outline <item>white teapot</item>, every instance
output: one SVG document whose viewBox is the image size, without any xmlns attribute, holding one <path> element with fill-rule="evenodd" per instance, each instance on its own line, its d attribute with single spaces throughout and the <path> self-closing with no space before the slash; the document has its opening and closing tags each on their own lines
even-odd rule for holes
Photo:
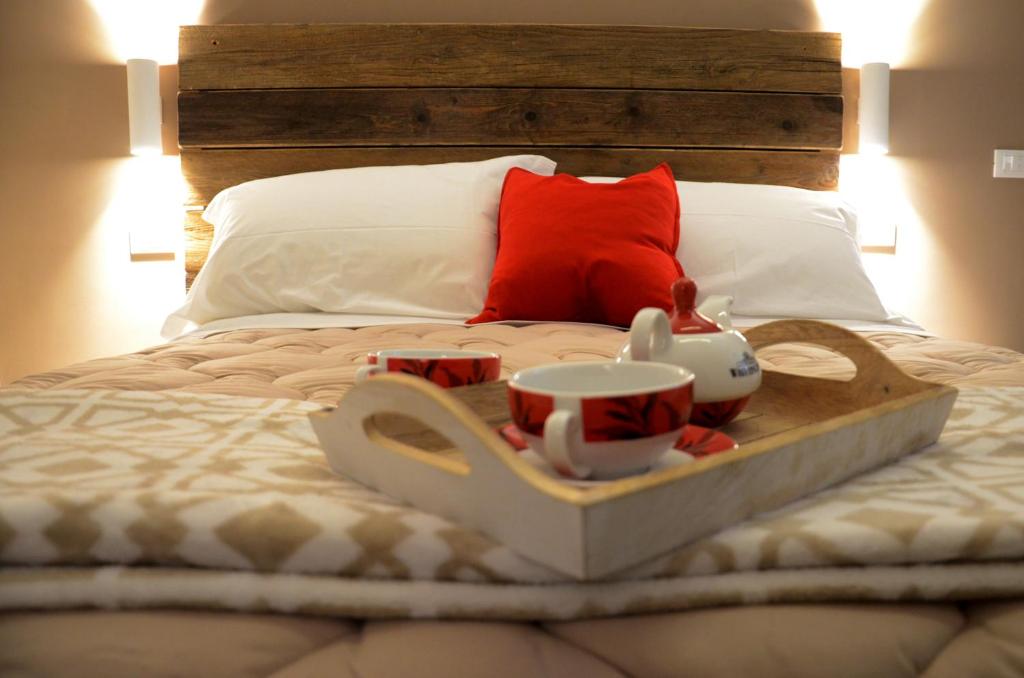
<svg viewBox="0 0 1024 678">
<path fill-rule="evenodd" d="M 631 325 L 629 338 L 619 351 L 617 361 L 636 360 L 669 363 L 685 367 L 696 375 L 694 383 L 694 405 L 689 422 L 704 426 L 721 426 L 735 418 L 747 404 L 749 397 L 761 384 L 761 372 L 752 348 L 743 336 L 733 328 L 729 311 L 733 298 L 726 296 L 711 296 L 695 310 L 696 284 L 685 276 L 674 283 L 672 290 L 675 308 L 671 318 L 660 308 L 645 308 L 638 312 Z"/>
</svg>

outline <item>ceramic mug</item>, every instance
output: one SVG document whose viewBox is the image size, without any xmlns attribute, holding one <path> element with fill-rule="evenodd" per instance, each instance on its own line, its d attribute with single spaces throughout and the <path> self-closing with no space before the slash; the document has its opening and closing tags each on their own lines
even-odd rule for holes
<svg viewBox="0 0 1024 678">
<path fill-rule="evenodd" d="M 528 445 L 565 477 L 611 479 L 645 471 L 662 455 L 672 449 L 686 425 L 693 401 L 694 374 L 683 367 L 649 362 L 569 362 L 524 369 L 514 374 L 507 385 L 512 418 Z"/>
<path fill-rule="evenodd" d="M 475 384 L 498 380 L 500 376 L 501 359 L 499 354 L 488 352 L 440 349 L 389 349 L 368 353 L 368 365 L 359 368 L 355 376 L 356 382 L 361 382 L 371 376 L 388 372 L 409 374 L 423 378 L 445 388 Z"/>
</svg>

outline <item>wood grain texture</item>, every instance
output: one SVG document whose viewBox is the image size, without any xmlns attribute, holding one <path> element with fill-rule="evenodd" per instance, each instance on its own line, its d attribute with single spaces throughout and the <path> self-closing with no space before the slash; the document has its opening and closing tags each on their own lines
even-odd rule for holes
<svg viewBox="0 0 1024 678">
<path fill-rule="evenodd" d="M 186 289 L 189 289 L 205 262 L 212 242 L 214 229 L 212 225 L 202 219 L 202 212 L 190 210 L 185 213 L 185 281 Z"/>
<path fill-rule="evenodd" d="M 679 180 L 788 185 L 817 190 L 835 190 L 838 178 L 838 154 L 834 152 L 798 152 L 671 149 L 605 149 L 562 147 L 554 148 L 473 146 L 466 147 L 295 148 L 291 149 L 200 150 L 184 148 L 181 153 L 182 170 L 189 188 L 187 205 L 204 206 L 221 190 L 246 181 L 301 172 L 353 167 L 474 161 L 512 154 L 540 153 L 556 161 L 559 171 L 581 176 L 627 176 L 650 169 L 661 162 L 668 162 Z"/>
<path fill-rule="evenodd" d="M 180 92 L 179 97 L 179 141 L 182 147 L 382 146 L 409 145 L 571 145 L 584 146 L 839 149 L 842 144 L 843 101 L 841 96 L 715 92 L 629 90 L 489 88 L 400 88 L 396 89 L 331 89 Z"/>
<path fill-rule="evenodd" d="M 231 25 L 182 27 L 179 72 L 179 133 L 184 173 L 190 186 L 189 205 L 203 207 L 221 189 L 252 179 L 331 168 L 479 160 L 506 154 L 540 152 L 559 162 L 559 170 L 579 175 L 627 176 L 667 161 L 680 179 L 788 185 L 814 189 L 836 188 L 843 115 L 839 38 L 838 34 L 655 27 L 437 24 L 349 25 Z M 196 213 L 187 216 L 186 272 L 188 285 L 205 262 L 213 230 Z"/>
<path fill-rule="evenodd" d="M 794 319 L 763 324 L 743 332 L 753 349 L 758 350 L 769 346 L 795 341 L 823 346 L 850 359 L 857 371 L 849 382 L 825 379 L 811 380 L 791 374 L 775 373 L 773 379 L 782 385 L 781 391 L 793 392 L 785 386 L 796 383 L 809 384 L 801 390 L 807 402 L 787 407 L 786 411 L 802 410 L 819 419 L 826 413 L 833 413 L 871 407 L 887 401 L 927 390 L 935 386 L 907 374 L 867 340 L 854 332 L 832 324 L 816 321 Z"/>
<path fill-rule="evenodd" d="M 462 87 L 469 86 L 530 87 L 649 88 L 781 92 L 841 93 L 840 35 L 824 33 L 633 26 L 480 24 L 352 24 L 280 25 L 184 26 L 180 31 L 179 80 L 181 90 L 322 87 Z"/>
</svg>

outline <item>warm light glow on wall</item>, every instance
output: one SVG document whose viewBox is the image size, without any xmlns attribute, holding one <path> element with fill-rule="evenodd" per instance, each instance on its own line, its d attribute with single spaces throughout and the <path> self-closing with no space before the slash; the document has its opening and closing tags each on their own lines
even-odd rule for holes
<svg viewBox="0 0 1024 678">
<path fill-rule="evenodd" d="M 905 197 L 902 177 L 894 159 L 884 155 L 859 155 L 845 154 L 840 156 L 840 193 L 858 209 L 858 235 L 862 246 L 870 248 L 895 247 L 897 232 L 896 225 L 917 217 Z"/>
<path fill-rule="evenodd" d="M 206 0 L 90 0 L 91 5 L 103 21 L 115 52 L 115 58 L 120 61 L 136 58 L 152 59 L 162 64 L 173 64 L 177 62 L 178 46 L 178 29 L 180 25 L 196 23 Z"/>
<path fill-rule="evenodd" d="M 184 179 L 181 174 L 179 156 L 157 155 L 135 157 L 124 160 L 118 170 L 110 201 L 100 220 L 103 230 L 122 245 L 114 250 L 121 259 L 128 259 L 129 240 L 136 254 L 171 253 L 178 255 L 183 251 L 183 206 L 185 191 Z"/>
<path fill-rule="evenodd" d="M 841 155 L 840 192 L 858 208 L 860 241 L 865 250 L 864 261 L 869 274 L 890 308 L 903 311 L 923 308 L 928 286 L 920 283 L 930 279 L 929 262 L 934 261 L 935 247 L 909 197 L 900 160 L 883 154 L 889 150 L 888 102 L 889 67 L 896 69 L 909 58 L 914 25 L 929 0 L 815 0 L 823 30 L 842 34 L 842 62 L 845 67 L 862 69 L 865 64 L 877 63 L 879 67 L 862 70 L 861 94 L 869 96 L 861 112 L 860 155 Z"/>
<path fill-rule="evenodd" d="M 183 222 L 181 205 L 184 188 L 178 156 L 148 156 L 104 161 L 107 177 L 107 205 L 92 225 L 87 253 L 88 267 L 76 281 L 78 285 L 89 289 L 79 297 L 90 301 L 87 324 L 93 328 L 109 328 L 108 336 L 99 330 L 82 333 L 89 341 L 81 347 L 84 355 L 100 355 L 130 351 L 160 342 L 159 330 L 166 316 L 183 302 L 184 294 L 184 275 L 180 253 L 183 248 Z M 129 257 L 129 237 L 155 237 L 177 255 L 172 259 L 166 254 L 138 264 Z"/>
<path fill-rule="evenodd" d="M 823 30 L 843 33 L 843 64 L 848 67 L 857 68 L 867 62 L 885 62 L 897 68 L 909 54 L 911 28 L 929 0 L 815 0 Z"/>
<path fill-rule="evenodd" d="M 927 262 L 932 261 L 935 246 L 925 228 L 921 217 L 909 200 L 903 166 L 896 158 L 883 155 L 858 155 L 846 154 L 840 156 L 840 193 L 858 208 L 858 238 L 867 251 L 863 257 L 867 271 L 889 308 L 904 312 L 923 306 L 929 290 L 923 283 L 931 273 Z"/>
</svg>

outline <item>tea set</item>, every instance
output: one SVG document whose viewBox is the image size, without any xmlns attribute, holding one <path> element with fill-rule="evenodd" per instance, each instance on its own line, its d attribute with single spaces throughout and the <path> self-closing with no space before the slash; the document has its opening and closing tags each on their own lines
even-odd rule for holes
<svg viewBox="0 0 1024 678">
<path fill-rule="evenodd" d="M 643 473 L 712 453 L 735 448 L 735 443 L 723 434 L 705 427 L 720 427 L 737 417 L 761 382 L 761 372 L 749 342 L 732 325 L 730 314 L 731 296 L 712 296 L 695 308 L 697 288 L 691 279 L 682 277 L 672 285 L 674 309 L 670 317 L 660 308 L 644 308 L 635 315 L 627 338 L 614 361 L 552 363 L 520 370 L 510 377 L 507 387 L 512 423 L 498 431 L 513 447 L 530 455 L 530 460 L 567 479 L 579 481 L 603 481 Z M 445 388 L 495 381 L 500 377 L 501 357 L 496 353 L 457 350 L 395 349 L 374 352 L 356 374 L 357 382 L 387 371 L 417 375 Z M 674 449 L 688 454 L 668 455 Z"/>
</svg>

